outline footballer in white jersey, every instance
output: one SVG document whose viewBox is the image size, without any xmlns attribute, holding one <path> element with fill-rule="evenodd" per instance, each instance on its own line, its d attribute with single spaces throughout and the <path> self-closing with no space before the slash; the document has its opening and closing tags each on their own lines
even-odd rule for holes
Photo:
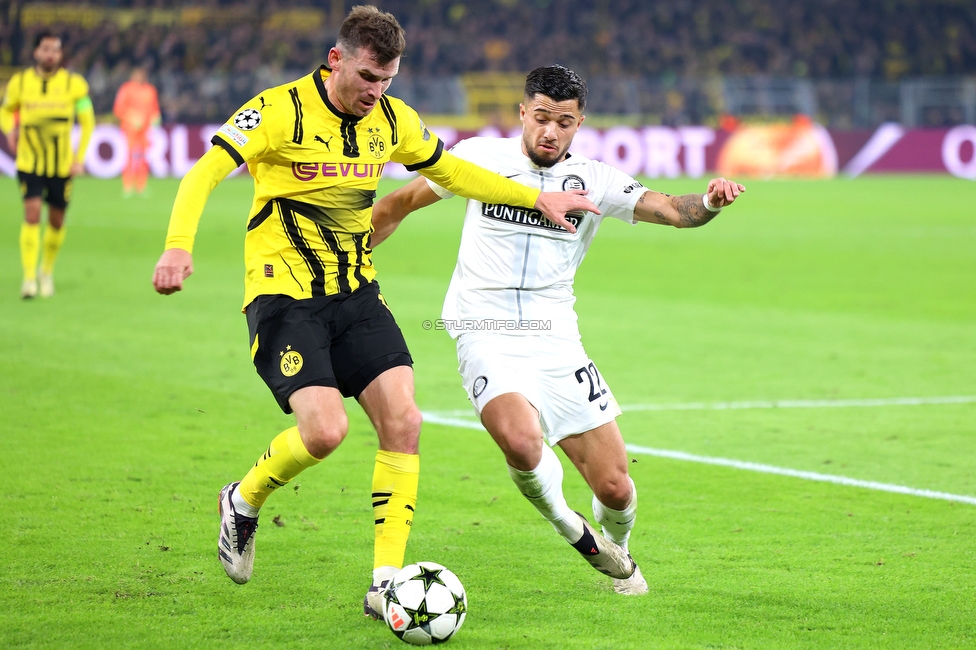
<svg viewBox="0 0 976 650">
<path fill-rule="evenodd" d="M 505 455 L 511 479 L 534 507 L 594 568 L 612 578 L 614 592 L 626 595 L 646 594 L 648 587 L 627 546 L 636 517 L 637 490 L 629 475 L 625 443 L 614 418 L 621 412 L 595 363 L 587 357 L 580 340 L 574 307 L 573 278 L 604 217 L 684 227 L 703 226 L 746 188 L 723 178 L 711 179 L 706 193 L 674 196 L 647 190 L 639 182 L 609 166 L 568 152 L 582 121 L 586 97 L 586 84 L 575 72 L 559 65 L 533 69 L 527 78 L 520 114 L 523 136 L 510 139 L 475 138 L 461 142 L 452 150 L 456 155 L 535 188 L 586 192 L 599 211 L 567 214 L 565 224 L 552 223 L 530 208 L 468 201 L 458 259 L 443 309 L 444 325 L 457 342 L 460 373 L 469 398 L 485 427 Z M 381 243 L 409 213 L 452 195 L 439 187 L 419 178 L 380 200 L 373 208 L 371 246 Z M 563 467 L 551 447 L 558 443 L 593 491 L 592 512 L 600 532 L 567 504 L 562 489 Z"/>
<path fill-rule="evenodd" d="M 634 224 L 634 208 L 644 191 L 641 183 L 607 164 L 572 153 L 549 168 L 536 165 L 522 151 L 522 138 L 471 138 L 454 145 L 452 153 L 526 185 L 544 190 L 587 190 L 589 199 L 601 209 L 601 215 L 590 212 L 566 215 L 578 232 L 572 233 L 547 219 L 533 208 L 468 201 L 457 264 L 445 299 L 442 317 L 446 330 L 455 338 L 465 332 L 496 331 L 511 334 L 548 334 L 552 336 L 579 338 L 574 303 L 573 285 L 574 277 L 604 218 L 613 217 Z M 433 183 L 427 183 L 440 198 L 449 198 L 454 195 Z"/>
</svg>

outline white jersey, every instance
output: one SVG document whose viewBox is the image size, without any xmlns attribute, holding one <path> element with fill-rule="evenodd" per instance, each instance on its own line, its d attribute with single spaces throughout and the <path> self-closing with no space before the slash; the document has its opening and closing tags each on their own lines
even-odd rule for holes
<svg viewBox="0 0 976 650">
<path fill-rule="evenodd" d="M 475 137 L 460 142 L 451 149 L 453 154 L 526 185 L 548 191 L 584 189 L 603 214 L 573 213 L 566 217 L 577 229 L 575 235 L 548 220 L 536 209 L 504 205 L 497 205 L 468 200 L 457 262 L 441 313 L 445 328 L 454 339 L 464 332 L 489 331 L 516 334 L 549 334 L 579 339 L 573 284 L 575 275 L 603 219 L 610 216 L 634 224 L 634 209 L 645 188 L 626 174 L 604 163 L 573 154 L 549 168 L 536 166 L 521 150 L 521 137 L 505 139 Z M 442 198 L 450 198 L 453 194 L 429 181 L 432 190 Z"/>
</svg>

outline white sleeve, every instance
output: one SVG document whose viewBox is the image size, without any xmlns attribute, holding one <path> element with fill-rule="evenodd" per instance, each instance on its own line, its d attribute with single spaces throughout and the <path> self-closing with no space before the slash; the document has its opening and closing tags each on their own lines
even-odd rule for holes
<svg viewBox="0 0 976 650">
<path fill-rule="evenodd" d="M 645 191 L 644 186 L 638 181 L 610 165 L 597 162 L 598 168 L 596 175 L 599 180 L 598 187 L 603 188 L 603 195 L 599 205 L 604 217 L 613 217 L 632 224 L 636 223 L 634 216 L 634 211 L 638 201 Z"/>
<path fill-rule="evenodd" d="M 470 162 L 474 162 L 471 158 L 472 147 L 468 144 L 469 140 L 462 140 L 455 144 L 449 151 L 454 155 Z M 449 199 L 455 196 L 455 194 L 437 184 L 429 179 L 425 179 L 431 190 L 442 199 Z"/>
</svg>

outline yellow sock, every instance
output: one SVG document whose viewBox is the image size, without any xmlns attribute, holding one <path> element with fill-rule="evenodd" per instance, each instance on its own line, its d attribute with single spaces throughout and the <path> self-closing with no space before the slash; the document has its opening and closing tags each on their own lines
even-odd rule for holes
<svg viewBox="0 0 976 650">
<path fill-rule="evenodd" d="M 59 229 L 55 229 L 48 225 L 44 232 L 43 239 L 43 250 L 41 258 L 41 272 L 46 275 L 52 275 L 56 258 L 64 240 L 66 232 L 65 226 Z"/>
<path fill-rule="evenodd" d="M 29 224 L 25 222 L 22 225 L 20 235 L 20 248 L 24 279 L 27 280 L 36 280 L 38 258 L 40 246 L 40 224 Z"/>
<path fill-rule="evenodd" d="M 272 442 L 269 448 L 249 471 L 237 488 L 237 492 L 247 503 L 256 508 L 260 508 L 273 491 L 285 485 L 302 471 L 321 461 L 308 452 L 302 441 L 297 427 L 292 427 L 279 434 Z"/>
<path fill-rule="evenodd" d="M 372 487 L 372 498 L 374 513 L 374 568 L 385 566 L 402 567 L 417 500 L 419 469 L 419 455 L 379 450 L 376 455 Z"/>
</svg>

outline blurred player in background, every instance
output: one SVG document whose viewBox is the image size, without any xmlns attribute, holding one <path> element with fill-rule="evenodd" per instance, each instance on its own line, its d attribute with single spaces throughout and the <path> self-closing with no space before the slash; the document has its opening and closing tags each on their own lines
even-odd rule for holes
<svg viewBox="0 0 976 650">
<path fill-rule="evenodd" d="M 573 280 L 603 217 L 684 227 L 703 226 L 746 188 L 721 178 L 710 180 L 706 194 L 672 196 L 644 189 L 641 183 L 610 166 L 567 152 L 583 120 L 587 91 L 584 80 L 562 65 L 534 69 L 527 77 L 520 113 L 523 136 L 509 139 L 473 138 L 457 143 L 452 153 L 529 186 L 586 190 L 604 214 L 576 213 L 567 216 L 578 229 L 573 232 L 533 211 L 509 205 L 468 200 L 457 263 L 441 314 L 446 329 L 456 341 L 463 385 L 484 426 L 504 453 L 511 477 L 522 493 L 569 543 L 597 569 L 612 577 L 614 591 L 628 595 L 646 594 L 648 586 L 627 548 L 636 515 L 638 493 L 629 475 L 625 445 L 615 419 L 621 412 L 606 382 L 582 347 L 574 307 Z M 410 212 L 454 195 L 434 180 L 419 178 L 379 201 L 373 209 L 373 247 L 384 241 Z M 592 528 L 583 516 L 569 508 L 562 492 L 563 469 L 551 446 L 558 443 L 593 491 L 592 512 L 604 535 Z"/>
<path fill-rule="evenodd" d="M 61 37 L 45 31 L 36 36 L 33 54 L 36 66 L 15 73 L 8 84 L 0 110 L 0 128 L 7 137 L 10 150 L 16 153 L 16 165 L 24 206 L 24 223 L 21 228 L 20 245 L 23 274 L 21 296 L 27 300 L 36 296 L 51 297 L 54 293 L 53 271 L 56 259 L 65 237 L 65 212 L 71 196 L 72 177 L 83 173 L 83 162 L 95 122 L 88 84 L 82 76 L 64 69 Z M 81 136 L 77 150 L 72 149 L 71 131 L 76 120 L 81 126 Z M 42 239 L 40 229 L 42 201 L 48 204 L 48 223 Z"/>
<path fill-rule="evenodd" d="M 131 73 L 130 79 L 119 88 L 114 102 L 113 113 L 117 117 L 128 144 L 128 161 L 122 175 L 124 197 L 128 198 L 135 192 L 141 195 L 145 190 L 149 172 L 146 151 L 149 145 L 149 134 L 151 127 L 160 123 L 160 112 L 156 88 L 148 80 L 146 69 L 136 66 Z"/>
<path fill-rule="evenodd" d="M 411 357 L 401 332 L 380 292 L 368 242 L 372 206 L 382 169 L 388 161 L 400 162 L 457 193 L 489 202 L 537 207 L 550 218 L 571 228 L 564 216 L 568 210 L 598 209 L 578 193 L 542 193 L 454 157 L 408 105 L 384 94 L 397 72 L 405 41 L 396 18 L 371 6 L 358 6 L 346 17 L 326 65 L 303 78 L 260 93 L 219 129 L 209 150 L 182 180 L 172 213 L 165 248 L 152 277 L 156 290 L 164 295 L 179 291 L 192 270 L 192 244 L 205 201 L 215 185 L 244 162 L 256 181 L 245 241 L 246 273 L 244 307 L 250 334 L 250 350 L 256 369 L 286 413 L 294 412 L 298 425 L 279 434 L 242 480 L 227 484 L 220 492 L 219 557 L 230 579 L 242 584 L 251 579 L 258 512 L 271 493 L 329 455 L 343 440 L 349 427 L 342 397 L 355 397 L 378 433 L 372 488 L 375 534 L 373 576 L 363 604 L 366 616 L 382 617 L 382 590 L 402 564 L 416 506 L 419 471 L 418 443 L 422 417 L 415 403 Z"/>
</svg>

